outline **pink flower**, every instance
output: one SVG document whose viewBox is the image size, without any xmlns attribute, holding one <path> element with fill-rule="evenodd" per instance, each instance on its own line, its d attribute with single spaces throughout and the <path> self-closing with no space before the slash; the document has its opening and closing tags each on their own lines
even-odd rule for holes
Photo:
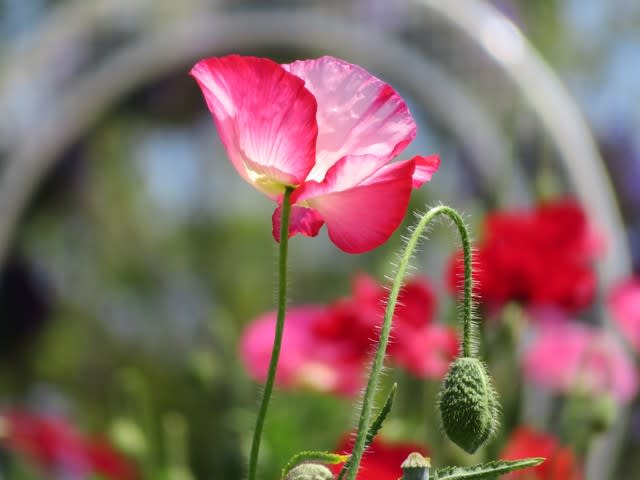
<svg viewBox="0 0 640 480">
<path fill-rule="evenodd" d="M 620 283 L 613 288 L 609 296 L 608 303 L 609 308 L 618 327 L 625 337 L 638 353 L 640 353 L 640 277 L 630 278 Z"/>
<path fill-rule="evenodd" d="M 317 391 L 335 393 L 345 395 L 355 395 L 359 390 L 361 384 L 362 366 L 362 353 L 358 347 L 350 342 L 337 339 L 329 342 L 314 335 L 315 326 L 323 321 L 326 316 L 331 314 L 325 306 L 303 306 L 289 309 L 282 342 L 280 360 L 276 376 L 276 385 L 286 389 L 305 388 Z M 250 375 L 257 380 L 264 381 L 266 377 L 273 343 L 276 318 L 275 311 L 261 316 L 252 322 L 244 333 L 241 344 L 241 356 Z"/>
<path fill-rule="evenodd" d="M 332 242 L 346 252 L 358 254 L 383 244 L 399 225 L 407 209 L 411 190 L 428 181 L 439 166 L 439 157 L 418 157 L 406 161 L 390 163 L 415 137 L 416 125 L 403 100 L 391 87 L 357 66 L 331 56 L 280 65 L 268 59 L 232 55 L 224 57 L 200 60 L 191 71 L 201 88 L 231 162 L 242 177 L 279 204 L 286 187 L 294 187 L 289 237 L 298 233 L 314 237 L 325 222 Z M 280 235 L 280 215 L 278 207 L 273 216 L 273 234 L 277 241 Z"/>
<path fill-rule="evenodd" d="M 359 392 L 381 322 L 387 291 L 369 276 L 361 275 L 354 279 L 352 297 L 341 299 L 328 306 L 299 306 L 289 310 L 284 333 L 279 366 L 276 377 L 276 384 L 283 388 L 309 388 L 313 390 L 350 396 Z M 454 328 L 431 323 L 435 308 L 435 298 L 426 281 L 413 280 L 407 284 L 401 292 L 394 320 L 393 335 L 388 351 L 391 363 L 423 378 L 442 378 L 458 350 L 458 340 Z M 274 336 L 276 313 L 267 313 L 252 322 L 244 333 L 241 343 L 241 355 L 251 376 L 260 381 L 265 380 Z"/>
<path fill-rule="evenodd" d="M 566 323 L 562 325 L 552 324 L 541 326 L 536 336 L 524 355 L 524 372 L 529 380 L 558 392 L 566 393 L 575 388 L 584 389 L 595 394 L 604 393 L 611 393 L 622 403 L 627 402 L 633 398 L 638 389 L 638 377 L 635 367 L 620 344 L 614 337 L 599 329 L 573 323 Z"/>
</svg>

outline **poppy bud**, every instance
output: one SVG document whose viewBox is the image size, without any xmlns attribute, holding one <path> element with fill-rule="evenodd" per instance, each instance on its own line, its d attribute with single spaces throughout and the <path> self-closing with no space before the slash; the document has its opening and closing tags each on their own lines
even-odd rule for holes
<svg viewBox="0 0 640 480">
<path fill-rule="evenodd" d="M 334 480 L 333 473 L 324 465 L 312 463 L 303 463 L 293 468 L 286 476 L 284 480 Z"/>
<path fill-rule="evenodd" d="M 593 395 L 586 392 L 576 391 L 569 396 L 563 415 L 565 426 L 569 431 L 578 432 L 585 438 L 593 434 L 605 433 L 611 427 L 615 420 L 617 413 L 617 406 L 614 398 L 608 394 Z"/>
<path fill-rule="evenodd" d="M 480 360 L 470 357 L 459 357 L 452 364 L 441 386 L 438 400 L 443 430 L 447 437 L 470 454 L 475 452 L 497 429 L 499 422 L 499 405 L 497 395 L 485 366 Z"/>
<path fill-rule="evenodd" d="M 402 480 L 429 480 L 430 459 L 421 455 L 419 452 L 412 452 L 401 465 L 403 472 Z"/>
</svg>

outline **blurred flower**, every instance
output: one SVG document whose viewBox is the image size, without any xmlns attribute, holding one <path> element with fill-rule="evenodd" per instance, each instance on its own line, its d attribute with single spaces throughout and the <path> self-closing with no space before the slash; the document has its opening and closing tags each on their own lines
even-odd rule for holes
<svg viewBox="0 0 640 480">
<path fill-rule="evenodd" d="M 37 415 L 29 412 L 18 410 L 11 410 L 2 415 L 7 433 L 2 442 L 7 449 L 38 465 L 52 475 L 64 478 L 88 478 L 94 475 L 99 475 L 105 479 L 122 480 L 133 480 L 138 478 L 135 467 L 126 458 L 116 451 L 103 439 L 89 439 L 85 437 L 70 424 L 61 418 Z"/>
<path fill-rule="evenodd" d="M 478 245 L 474 259 L 477 266 L 474 276 L 476 283 L 475 289 L 482 302 L 491 308 L 499 307 L 510 301 L 517 301 L 528 307 L 554 307 L 573 312 L 577 311 L 589 305 L 594 297 L 596 278 L 592 262 L 603 249 L 603 241 L 589 223 L 581 207 L 571 199 L 565 199 L 539 205 L 534 211 L 492 212 L 485 219 L 483 240 Z M 452 260 L 449 271 L 449 285 L 452 290 L 459 289 L 463 267 L 461 254 L 457 254 Z"/>
<path fill-rule="evenodd" d="M 543 457 L 547 459 L 539 466 L 510 473 L 504 479 L 543 480 L 581 480 L 583 476 L 582 470 L 571 448 L 561 446 L 557 439 L 549 434 L 537 431 L 529 427 L 521 426 L 512 432 L 509 439 L 502 452 L 501 459 L 512 460 L 530 457 Z"/>
<path fill-rule="evenodd" d="M 568 322 L 562 325 L 544 325 L 539 328 L 537 334 L 524 354 L 524 373 L 531 381 L 559 392 L 566 393 L 577 389 L 596 395 L 610 393 L 620 402 L 624 403 L 632 399 L 638 389 L 638 374 L 633 364 L 620 344 L 614 337 L 599 329 Z"/>
<path fill-rule="evenodd" d="M 236 170 L 248 182 L 274 200 L 280 202 L 286 187 L 297 187 L 291 198 L 293 204 L 289 234 L 317 235 L 322 225 L 326 222 L 330 239 L 341 249 L 350 253 L 364 252 L 383 244 L 400 224 L 408 206 L 411 190 L 428 181 L 439 166 L 439 157 L 418 157 L 406 161 L 390 163 L 415 137 L 416 125 L 403 100 L 391 87 L 357 66 L 330 56 L 280 65 L 268 59 L 231 55 L 202 60 L 190 71 L 199 84 L 215 121 L 223 144 Z M 280 237 L 280 215 L 278 207 L 273 216 L 273 233 L 276 240 Z"/>
<path fill-rule="evenodd" d="M 613 316 L 614 321 L 627 340 L 635 349 L 640 355 L 640 276 L 623 281 L 614 287 L 611 291 L 608 301 L 609 308 Z"/>
<path fill-rule="evenodd" d="M 402 470 L 400 466 L 409 455 L 413 452 L 418 452 L 425 456 L 429 455 L 428 450 L 421 445 L 414 443 L 405 442 L 401 443 L 389 443 L 383 440 L 378 436 L 373 441 L 366 451 L 362 459 L 359 471 L 357 476 L 357 480 L 396 480 L 402 476 Z M 345 435 L 338 446 L 335 451 L 339 453 L 349 454 L 353 448 L 354 438 L 352 435 Z M 333 465 L 329 468 L 336 474 L 340 472 L 341 465 Z"/>
<path fill-rule="evenodd" d="M 326 306 L 309 305 L 291 308 L 288 312 L 276 382 L 282 388 L 308 387 L 314 390 L 353 396 L 359 392 L 372 349 L 382 320 L 387 291 L 373 279 L 365 275 L 358 275 L 353 282 L 353 295 Z M 388 350 L 389 362 L 423 378 L 442 378 L 458 350 L 458 338 L 453 328 L 433 323 L 436 299 L 426 281 L 413 279 L 401 291 L 395 314 L 391 342 Z M 272 311 L 253 321 L 244 333 L 241 344 L 241 355 L 251 376 L 261 381 L 266 377 L 274 334 L 276 315 Z"/>
</svg>

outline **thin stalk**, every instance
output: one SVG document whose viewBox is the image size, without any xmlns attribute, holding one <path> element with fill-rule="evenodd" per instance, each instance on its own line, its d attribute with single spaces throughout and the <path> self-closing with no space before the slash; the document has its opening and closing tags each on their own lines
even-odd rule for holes
<svg viewBox="0 0 640 480">
<path fill-rule="evenodd" d="M 288 238 L 291 204 L 290 198 L 293 188 L 287 187 L 283 196 L 281 211 L 279 256 L 279 282 L 278 297 L 277 318 L 274 341 L 267 377 L 253 435 L 249 464 L 248 480 L 255 480 L 261 437 L 270 399 L 272 392 L 280 354 L 286 309 L 287 272 Z"/>
<path fill-rule="evenodd" d="M 473 352 L 472 329 L 472 313 L 473 309 L 472 298 L 473 280 L 472 276 L 471 253 L 469 238 L 464 222 L 458 213 L 450 207 L 442 205 L 431 209 L 421 217 L 406 245 L 400 261 L 387 303 L 379 340 L 365 391 L 361 409 L 356 440 L 351 456 L 351 466 L 348 472 L 347 480 L 355 480 L 365 446 L 366 436 L 373 406 L 373 399 L 384 360 L 391 329 L 392 320 L 397 300 L 409 263 L 427 225 L 433 218 L 439 215 L 445 215 L 451 218 L 457 226 L 462 242 L 465 266 L 464 270 L 463 337 L 463 356 L 472 356 Z"/>
</svg>

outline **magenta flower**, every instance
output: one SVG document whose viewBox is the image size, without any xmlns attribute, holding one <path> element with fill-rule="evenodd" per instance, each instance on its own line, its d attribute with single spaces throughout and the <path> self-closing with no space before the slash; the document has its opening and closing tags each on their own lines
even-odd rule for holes
<svg viewBox="0 0 640 480">
<path fill-rule="evenodd" d="M 529 380 L 558 392 L 566 393 L 578 388 L 594 394 L 611 393 L 623 404 L 633 398 L 638 389 L 638 373 L 621 345 L 615 338 L 602 330 L 574 323 L 566 323 L 561 325 L 556 324 L 542 325 L 536 336 L 524 355 L 524 373 Z"/>
<path fill-rule="evenodd" d="M 625 280 L 614 287 L 609 296 L 608 305 L 616 324 L 627 340 L 639 354 L 640 352 L 640 277 Z"/>
<path fill-rule="evenodd" d="M 384 243 L 400 224 L 408 206 L 411 190 L 428 181 L 439 166 L 439 158 L 416 156 L 410 160 L 390 163 L 415 137 L 416 125 L 404 101 L 391 87 L 357 66 L 329 56 L 280 65 L 268 59 L 232 55 L 224 57 L 204 59 L 190 71 L 200 85 L 230 160 L 242 178 L 279 204 L 286 187 L 294 187 L 289 237 L 299 233 L 315 237 L 325 222 L 331 239 L 340 249 L 350 253 L 366 252 Z M 273 216 L 273 235 L 277 241 L 280 236 L 280 215 L 278 207 Z"/>
<path fill-rule="evenodd" d="M 348 396 L 357 394 L 361 386 L 363 373 L 363 361 L 361 348 L 351 342 L 338 339 L 327 341 L 315 336 L 316 325 L 321 324 L 330 313 L 326 307 L 309 305 L 289 309 L 282 343 L 280 360 L 276 376 L 276 385 L 285 389 L 305 389 Z M 241 356 L 250 375 L 255 379 L 263 382 L 267 376 L 268 365 L 274 338 L 276 316 L 273 311 L 254 320 L 243 334 L 241 346 Z"/>
<path fill-rule="evenodd" d="M 275 383 L 285 389 L 303 388 L 353 397 L 359 392 L 382 319 L 384 301 L 389 293 L 371 277 L 360 275 L 353 280 L 353 296 L 336 301 L 328 306 L 301 306 L 290 309 L 284 333 L 280 360 Z M 458 339 L 454 328 L 433 323 L 435 298 L 428 284 L 423 280 L 411 280 L 401 291 L 399 305 L 394 316 L 393 339 L 389 347 L 389 362 L 422 378 L 441 379 L 458 351 Z M 266 378 L 270 353 L 273 342 L 276 319 L 275 313 L 267 313 L 252 322 L 244 333 L 241 344 L 241 356 L 251 376 L 261 382 Z"/>
</svg>

